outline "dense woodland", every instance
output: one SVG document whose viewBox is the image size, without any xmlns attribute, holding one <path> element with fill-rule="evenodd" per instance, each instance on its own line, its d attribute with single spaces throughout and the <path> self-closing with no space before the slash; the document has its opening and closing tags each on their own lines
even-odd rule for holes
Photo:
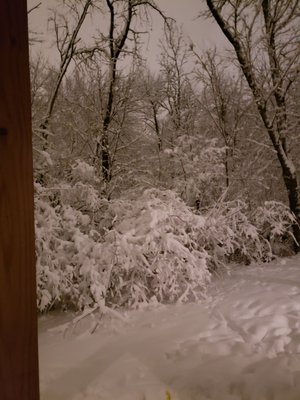
<svg viewBox="0 0 300 400">
<path fill-rule="evenodd" d="M 55 64 L 41 54 L 31 51 L 31 87 L 35 184 L 38 309 L 43 312 L 55 308 L 87 309 L 125 307 L 138 307 L 145 303 L 191 301 L 202 296 L 212 275 L 225 269 L 228 263 L 248 264 L 254 261 L 266 262 L 277 256 L 287 256 L 298 250 L 300 238 L 299 158 L 300 142 L 300 3 L 296 0 L 207 0 L 198 23 L 209 17 L 219 25 L 228 40 L 228 51 L 219 52 L 215 49 L 200 51 L 184 34 L 181 28 L 159 8 L 159 1 L 145 0 L 64 0 L 49 16 L 54 47 L 58 56 Z M 160 41 L 159 70 L 152 71 L 144 58 L 145 37 L 150 30 L 153 12 L 160 17 L 164 26 Z M 98 32 L 87 40 L 81 36 L 84 24 L 92 18 Z M 39 36 L 32 31 L 30 40 L 32 49 Z M 29 23 L 32 14 L 40 12 L 38 5 L 29 11 Z"/>
</svg>

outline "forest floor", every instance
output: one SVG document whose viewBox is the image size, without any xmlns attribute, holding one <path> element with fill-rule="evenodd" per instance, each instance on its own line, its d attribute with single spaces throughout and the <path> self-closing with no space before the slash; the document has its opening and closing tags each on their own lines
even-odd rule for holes
<svg viewBox="0 0 300 400">
<path fill-rule="evenodd" d="M 206 298 L 196 304 L 158 306 L 138 311 L 123 312 L 120 318 L 107 316 L 102 318 L 95 333 L 90 334 L 88 329 L 91 325 L 91 317 L 86 317 L 75 325 L 69 323 L 73 317 L 69 314 L 52 314 L 39 318 L 39 328 L 41 400 L 218 400 L 300 400 L 300 256 L 287 259 L 282 259 L 269 264 L 232 267 L 229 274 L 214 279 L 207 291 Z"/>
</svg>

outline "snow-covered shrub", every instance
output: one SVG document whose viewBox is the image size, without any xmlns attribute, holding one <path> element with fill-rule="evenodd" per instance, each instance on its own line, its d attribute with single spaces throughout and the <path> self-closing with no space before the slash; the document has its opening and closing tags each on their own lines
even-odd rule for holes
<svg viewBox="0 0 300 400">
<path fill-rule="evenodd" d="M 193 213 L 189 207 L 171 191 L 161 191 L 152 189 L 145 191 L 138 200 L 112 202 L 111 206 L 115 215 L 114 229 L 107 233 L 105 241 L 114 242 L 113 265 L 111 273 L 111 283 L 107 297 L 109 304 L 137 306 L 141 303 L 152 301 L 163 302 L 184 301 L 197 298 L 203 290 L 210 278 L 206 261 L 208 253 L 198 244 L 198 232 L 205 224 L 204 218 Z"/>
<path fill-rule="evenodd" d="M 291 228 L 292 224 L 296 222 L 294 217 L 289 210 L 283 203 L 277 202 L 265 202 L 263 206 L 257 208 L 256 210 L 250 211 L 247 204 L 240 200 L 228 202 L 221 202 L 209 211 L 206 216 L 206 235 L 201 235 L 200 240 L 204 241 L 203 246 L 210 255 L 209 262 L 210 267 L 214 269 L 223 263 L 233 261 L 248 264 L 253 261 L 270 261 L 274 255 L 278 254 L 279 248 L 278 243 L 281 243 L 288 238 L 293 242 L 293 237 Z M 283 247 L 286 249 L 290 246 L 285 243 L 281 246 L 280 251 L 283 252 Z"/>
<path fill-rule="evenodd" d="M 89 216 L 82 213 L 71 206 L 60 201 L 56 206 L 51 205 L 48 189 L 36 183 L 35 211 L 36 250 L 37 264 L 37 279 L 38 309 L 42 311 L 57 306 L 71 306 L 77 308 L 81 308 L 95 302 L 93 285 L 97 283 L 99 291 L 102 281 L 95 267 L 99 259 L 98 245 L 99 235 L 91 229 Z"/>
<path fill-rule="evenodd" d="M 98 182 L 99 182 L 99 179 L 96 174 L 95 167 L 82 160 L 78 159 L 77 159 L 72 167 L 72 170 L 71 175 L 75 182 L 93 183 Z"/>
<path fill-rule="evenodd" d="M 207 250 L 210 256 L 210 267 L 213 269 L 229 261 L 233 261 L 249 263 L 253 260 L 258 260 L 263 258 L 266 250 L 265 245 L 260 239 L 258 230 L 250 221 L 246 203 L 239 201 L 233 201 L 231 202 L 221 202 L 209 211 L 206 216 L 205 233 L 201 231 L 201 237 L 199 238 L 203 243 L 204 248 Z"/>
<path fill-rule="evenodd" d="M 108 201 L 100 199 L 94 187 L 88 183 L 79 182 L 65 184 L 55 190 L 58 201 L 52 203 L 50 194 L 51 190 L 36 184 L 36 236 L 38 307 L 40 311 L 56 307 L 72 307 L 77 309 L 98 306 L 102 309 L 106 307 L 138 307 L 144 303 L 159 302 L 191 301 L 202 295 L 211 276 L 211 271 L 229 261 L 244 262 L 248 263 L 254 260 L 269 260 L 272 256 L 271 239 L 287 235 L 294 220 L 286 207 L 279 203 L 267 203 L 254 212 L 249 211 L 246 204 L 242 201 L 220 202 L 204 216 L 199 215 L 172 191 L 163 191 L 156 189 L 145 190 L 141 195 Z M 95 223 L 90 216 L 95 213 L 104 213 Z M 88 211 L 79 211 L 83 204 Z"/>
<path fill-rule="evenodd" d="M 74 184 L 66 183 L 61 184 L 59 188 L 59 196 L 61 200 L 64 204 L 68 204 L 76 209 L 80 209 L 86 211 L 96 212 L 102 205 L 102 201 L 99 197 L 98 193 L 94 186 L 88 183 L 84 183 L 80 181 Z"/>
<path fill-rule="evenodd" d="M 43 310 L 56 305 L 80 308 L 97 304 L 101 307 L 106 306 L 127 306 L 136 307 L 143 303 L 183 301 L 196 298 L 200 295 L 210 278 L 206 261 L 208 253 L 198 244 L 198 232 L 204 225 L 205 221 L 203 217 L 196 215 L 172 192 L 163 192 L 156 190 L 145 191 L 141 198 L 134 200 L 117 200 L 110 203 L 110 215 L 114 216 L 112 223 L 115 226 L 102 237 L 94 231 L 89 229 L 89 217 L 68 205 L 61 204 L 53 207 L 43 199 L 43 188 L 37 186 L 36 214 L 38 303 L 39 310 Z"/>
<path fill-rule="evenodd" d="M 293 251 L 293 246 L 295 239 L 292 230 L 292 226 L 297 223 L 296 219 L 287 206 L 281 202 L 271 201 L 267 201 L 263 206 L 259 207 L 255 211 L 253 219 L 255 225 L 259 231 L 261 236 L 269 242 L 271 246 L 273 255 L 291 255 Z"/>
<path fill-rule="evenodd" d="M 198 203 L 203 207 L 209 206 L 215 202 L 221 194 L 224 189 L 225 176 L 224 175 L 224 165 L 223 161 L 226 148 L 219 146 L 216 139 L 208 139 L 198 134 L 196 136 L 184 134 L 178 137 L 175 141 L 173 147 L 165 149 L 164 153 L 164 157 L 169 159 L 174 175 L 172 186 L 190 206 Z"/>
</svg>

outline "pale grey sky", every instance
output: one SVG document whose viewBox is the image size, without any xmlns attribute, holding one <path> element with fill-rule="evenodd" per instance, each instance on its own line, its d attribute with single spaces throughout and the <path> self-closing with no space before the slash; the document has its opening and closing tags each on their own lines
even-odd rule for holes
<svg viewBox="0 0 300 400">
<path fill-rule="evenodd" d="M 161 9 L 165 11 L 165 14 L 175 19 L 179 25 L 183 24 L 183 28 L 186 34 L 191 37 L 192 41 L 200 48 L 216 45 L 224 45 L 226 41 L 217 25 L 210 20 L 201 19 L 196 17 L 200 14 L 199 13 L 207 8 L 205 0 L 158 0 L 157 3 Z"/>
<path fill-rule="evenodd" d="M 185 34 L 194 44 L 200 51 L 210 47 L 216 46 L 220 48 L 228 47 L 227 42 L 217 25 L 210 20 L 206 20 L 202 18 L 197 18 L 200 12 L 206 8 L 206 4 L 205 0 L 157 0 L 156 3 L 166 15 L 175 19 L 180 26 L 181 24 Z M 32 12 L 29 17 L 29 25 L 31 30 L 37 32 L 41 32 L 45 42 L 40 44 L 34 45 L 34 51 L 41 49 L 48 56 L 52 58 L 55 57 L 55 50 L 50 50 L 49 35 L 47 32 L 47 20 L 49 16 L 49 9 L 60 3 L 55 0 L 28 0 L 28 7 L 30 8 L 35 5 L 40 1 L 42 3 L 40 7 Z M 148 49 L 145 53 L 150 66 L 156 66 L 159 53 L 158 42 L 162 35 L 163 24 L 161 18 L 157 15 L 153 14 L 153 22 Z M 82 27 L 83 36 L 88 37 L 90 32 L 90 21 Z M 149 39 L 145 37 L 146 42 Z"/>
</svg>

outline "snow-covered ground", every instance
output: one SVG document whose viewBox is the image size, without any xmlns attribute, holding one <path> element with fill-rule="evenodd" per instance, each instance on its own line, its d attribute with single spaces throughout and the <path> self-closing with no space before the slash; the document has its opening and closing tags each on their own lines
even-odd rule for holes
<svg viewBox="0 0 300 400">
<path fill-rule="evenodd" d="M 53 315 L 40 318 L 40 375 L 42 400 L 199 400 L 238 400 L 300 400 L 300 256 L 265 265 L 233 268 L 231 274 L 214 280 L 207 292 L 207 298 L 198 304 L 161 306 L 137 312 L 122 313 L 124 319 L 107 317 L 101 320 L 97 331 L 91 335 L 86 329 L 92 324 L 89 316 L 73 327 L 64 325 L 70 320 L 70 315 Z"/>
</svg>

